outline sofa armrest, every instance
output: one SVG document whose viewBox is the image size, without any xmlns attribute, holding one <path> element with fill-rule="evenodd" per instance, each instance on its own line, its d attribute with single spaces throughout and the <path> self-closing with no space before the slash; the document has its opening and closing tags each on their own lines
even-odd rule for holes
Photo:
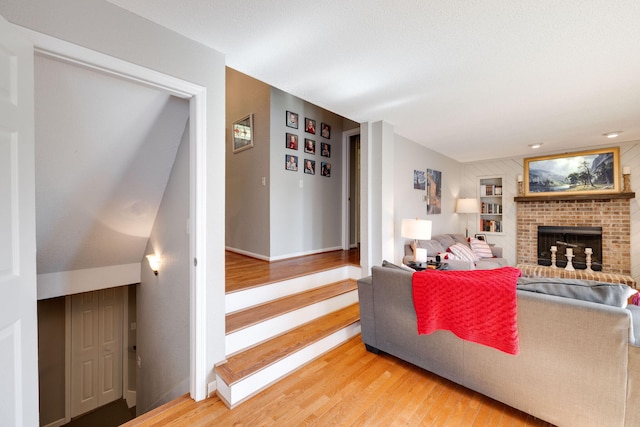
<svg viewBox="0 0 640 427">
<path fill-rule="evenodd" d="M 361 336 L 364 343 L 370 346 L 376 347 L 375 321 L 374 308 L 373 289 L 372 276 L 368 276 L 362 278 L 357 281 L 359 303 L 361 323 Z"/>
</svg>

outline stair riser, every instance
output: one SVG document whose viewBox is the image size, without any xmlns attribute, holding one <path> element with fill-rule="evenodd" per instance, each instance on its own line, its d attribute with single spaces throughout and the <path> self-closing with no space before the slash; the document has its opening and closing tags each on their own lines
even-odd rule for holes
<svg viewBox="0 0 640 427">
<path fill-rule="evenodd" d="M 216 379 L 218 395 L 232 408 L 275 382 L 341 344 L 360 333 L 360 322 L 358 321 L 330 335 L 299 351 L 288 356 L 274 364 L 267 367 L 246 378 L 231 385 L 226 384 L 218 375 Z"/>
<path fill-rule="evenodd" d="M 347 266 L 330 270 L 279 282 L 227 294 L 225 298 L 226 309 L 225 310 L 227 314 L 273 300 L 318 287 L 326 284 L 348 279 L 352 279 L 356 280 L 361 277 L 360 268 Z"/>
<path fill-rule="evenodd" d="M 354 290 L 334 297 L 296 310 L 262 322 L 232 333 L 226 336 L 226 352 L 228 357 L 238 352 L 285 332 L 298 326 L 337 310 L 341 309 L 358 301 L 356 289 Z"/>
</svg>

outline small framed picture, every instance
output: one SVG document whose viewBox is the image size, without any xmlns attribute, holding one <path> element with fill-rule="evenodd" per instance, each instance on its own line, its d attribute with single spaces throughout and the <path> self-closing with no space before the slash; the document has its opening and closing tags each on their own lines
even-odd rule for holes
<svg viewBox="0 0 640 427">
<path fill-rule="evenodd" d="M 253 114 L 250 114 L 232 123 L 232 150 L 234 154 L 244 150 L 249 149 L 253 147 Z"/>
<path fill-rule="evenodd" d="M 479 240 L 486 241 L 486 235 L 484 234 L 475 234 L 475 236 L 474 237 Z"/>
<path fill-rule="evenodd" d="M 285 169 L 291 171 L 298 171 L 298 157 L 293 155 L 285 155 L 286 164 L 285 165 Z"/>
<path fill-rule="evenodd" d="M 321 165 L 321 176 L 330 177 L 331 175 L 331 165 L 330 163 L 322 162 Z"/>
<path fill-rule="evenodd" d="M 321 135 L 323 138 L 330 139 L 331 135 L 331 126 L 325 123 L 321 123 Z"/>
<path fill-rule="evenodd" d="M 316 132 L 316 121 L 308 118 L 305 118 L 305 132 L 313 134 L 317 133 Z"/>
<path fill-rule="evenodd" d="M 330 158 L 331 156 L 331 148 L 330 144 L 326 143 L 322 142 L 324 143 L 321 143 L 321 156 Z"/>
<path fill-rule="evenodd" d="M 286 133 L 286 148 L 294 150 L 298 150 L 298 135 L 290 133 Z"/>
<path fill-rule="evenodd" d="M 315 150 L 316 144 L 314 140 L 309 139 L 305 139 L 304 150 L 305 153 L 314 154 L 315 154 L 316 151 Z"/>
<path fill-rule="evenodd" d="M 304 173 L 307 174 L 315 175 L 315 160 L 308 159 L 304 159 Z"/>
<path fill-rule="evenodd" d="M 298 129 L 298 114 L 290 111 L 286 111 L 286 126 L 292 128 Z"/>
</svg>

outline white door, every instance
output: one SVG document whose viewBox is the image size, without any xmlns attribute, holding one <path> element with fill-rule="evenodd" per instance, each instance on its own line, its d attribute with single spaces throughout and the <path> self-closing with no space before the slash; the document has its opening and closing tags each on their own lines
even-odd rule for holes
<svg viewBox="0 0 640 427">
<path fill-rule="evenodd" d="M 111 289 L 73 295 L 71 305 L 72 318 L 71 343 L 71 414 L 72 418 L 97 408 L 122 397 L 122 317 L 123 313 L 122 292 Z"/>
<path fill-rule="evenodd" d="M 38 422 L 37 309 L 35 219 L 33 63 L 33 45 L 5 20 L 0 16 L 0 397 L 0 426 L 38 426 Z"/>
</svg>

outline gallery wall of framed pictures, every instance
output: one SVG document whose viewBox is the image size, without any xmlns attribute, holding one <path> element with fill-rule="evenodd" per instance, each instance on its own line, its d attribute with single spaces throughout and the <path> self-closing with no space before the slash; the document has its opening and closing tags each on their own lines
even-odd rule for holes
<svg viewBox="0 0 640 427">
<path fill-rule="evenodd" d="M 331 126 L 327 123 L 321 122 L 318 129 L 316 118 L 304 117 L 303 128 L 300 128 L 300 118 L 298 113 L 287 110 L 285 119 L 288 130 L 285 134 L 285 170 L 293 172 L 298 172 L 300 168 L 304 174 L 315 175 L 317 174 L 323 177 L 331 178 Z M 300 161 L 302 163 L 301 167 L 298 166 Z"/>
</svg>

